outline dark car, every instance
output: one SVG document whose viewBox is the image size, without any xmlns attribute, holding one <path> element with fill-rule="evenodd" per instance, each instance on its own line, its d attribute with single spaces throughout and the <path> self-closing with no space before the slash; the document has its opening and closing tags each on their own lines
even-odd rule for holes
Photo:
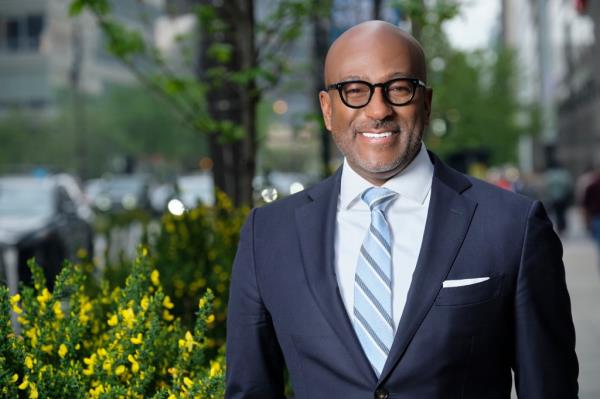
<svg viewBox="0 0 600 399">
<path fill-rule="evenodd" d="M 81 198 L 74 198 L 71 184 L 74 180 L 64 175 L 41 177 L 19 176 L 0 178 L 0 274 L 2 279 L 12 285 L 18 280 L 29 281 L 31 277 L 29 270 L 26 266 L 27 260 L 34 256 L 43 269 L 50 285 L 60 270 L 60 266 L 65 259 L 76 259 L 78 251 L 84 249 L 89 256 L 93 256 L 93 229 L 86 217 L 90 208 L 80 202 Z M 17 263 L 15 267 L 9 263 Z"/>
<path fill-rule="evenodd" d="M 103 179 L 98 185 L 97 192 L 94 199 L 94 207 L 100 211 L 105 212 L 115 213 L 135 210 L 152 211 L 149 193 L 152 184 L 150 178 L 145 175 L 115 175 Z"/>
</svg>

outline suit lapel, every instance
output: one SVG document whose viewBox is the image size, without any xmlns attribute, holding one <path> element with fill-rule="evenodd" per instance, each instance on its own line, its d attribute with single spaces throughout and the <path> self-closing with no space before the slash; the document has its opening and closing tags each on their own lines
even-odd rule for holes
<svg viewBox="0 0 600 399">
<path fill-rule="evenodd" d="M 434 173 L 430 203 L 421 250 L 408 294 L 406 303 L 390 353 L 379 380 L 382 383 L 401 358 L 407 347 L 432 305 L 452 265 L 466 234 L 476 207 L 475 202 L 460 193 L 470 186 L 470 182 L 463 176 L 445 166 L 439 159 L 432 155 L 434 163 Z"/>
<path fill-rule="evenodd" d="M 334 239 L 338 198 L 340 189 L 341 173 L 341 167 L 335 175 L 307 192 L 312 201 L 297 209 L 295 214 L 297 230 L 299 238 L 305 275 L 311 291 L 320 309 L 328 321 L 331 327 L 347 349 L 362 373 L 375 382 L 375 375 L 372 370 L 356 336 L 340 295 L 334 265 Z"/>
</svg>

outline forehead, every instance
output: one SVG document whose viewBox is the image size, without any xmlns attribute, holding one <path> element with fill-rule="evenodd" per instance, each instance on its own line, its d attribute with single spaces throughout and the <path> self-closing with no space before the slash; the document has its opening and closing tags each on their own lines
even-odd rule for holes
<svg viewBox="0 0 600 399">
<path fill-rule="evenodd" d="M 325 66 L 327 83 L 331 83 L 349 79 L 361 79 L 375 82 L 398 76 L 416 76 L 415 52 L 408 41 L 394 32 L 374 32 L 376 33 L 356 34 L 342 38 L 332 47 Z"/>
</svg>

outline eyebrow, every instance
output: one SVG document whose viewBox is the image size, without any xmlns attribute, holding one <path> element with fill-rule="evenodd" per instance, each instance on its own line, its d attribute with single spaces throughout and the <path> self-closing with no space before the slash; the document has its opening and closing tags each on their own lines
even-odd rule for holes
<svg viewBox="0 0 600 399">
<path fill-rule="evenodd" d="M 415 77 L 408 74 L 400 72 L 394 72 L 384 76 L 382 81 L 384 82 L 397 78 L 413 78 Z M 370 82 L 370 80 L 364 76 L 356 75 L 348 75 L 350 76 L 346 76 L 335 83 L 341 83 L 349 81 L 360 80 Z"/>
</svg>

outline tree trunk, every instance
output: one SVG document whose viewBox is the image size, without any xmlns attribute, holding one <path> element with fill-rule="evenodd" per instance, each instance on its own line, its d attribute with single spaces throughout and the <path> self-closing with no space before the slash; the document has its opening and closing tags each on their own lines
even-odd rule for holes
<svg viewBox="0 0 600 399">
<path fill-rule="evenodd" d="M 372 11 L 373 19 L 376 20 L 380 20 L 381 18 L 382 0 L 373 0 L 372 5 L 373 6 Z"/>
<path fill-rule="evenodd" d="M 82 32 L 80 21 L 74 18 L 71 25 L 71 45 L 73 56 L 68 78 L 71 89 L 71 94 L 73 110 L 73 125 L 78 174 L 79 178 L 83 180 L 88 178 L 86 135 L 86 131 L 84 109 L 84 99 L 81 93 L 81 75 L 83 60 L 83 55 Z"/>
<path fill-rule="evenodd" d="M 244 86 L 230 82 L 213 81 L 208 81 L 210 88 L 207 97 L 209 113 L 214 120 L 219 122 L 228 121 L 243 129 L 244 137 L 235 141 L 225 141 L 218 132 L 209 132 L 209 146 L 213 163 L 213 174 L 216 188 L 226 193 L 236 205 L 252 205 L 253 199 L 252 182 L 255 170 L 256 136 L 255 116 L 258 100 L 254 80 Z M 236 0 L 235 2 L 219 2 L 207 0 L 202 3 L 214 6 L 217 15 L 227 26 L 226 30 L 214 32 L 202 27 L 200 59 L 198 66 L 197 75 L 199 79 L 207 81 L 207 70 L 220 67 L 225 68 L 229 73 L 247 70 L 256 66 L 256 59 L 254 43 L 254 12 L 253 1 Z M 218 63 L 208 55 L 208 51 L 214 43 L 226 44 L 232 47 L 232 56 L 227 64 Z"/>
</svg>

